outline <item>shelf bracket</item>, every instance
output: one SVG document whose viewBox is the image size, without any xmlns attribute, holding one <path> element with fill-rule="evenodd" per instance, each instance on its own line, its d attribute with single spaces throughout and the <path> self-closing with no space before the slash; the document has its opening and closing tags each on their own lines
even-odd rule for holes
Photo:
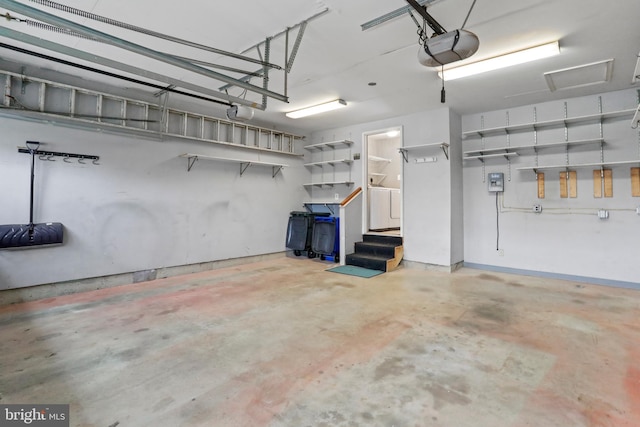
<svg viewBox="0 0 640 427">
<path fill-rule="evenodd" d="M 251 162 L 246 162 L 248 163 L 240 163 L 240 176 L 242 176 L 245 171 L 251 166 Z"/>
<path fill-rule="evenodd" d="M 329 205 L 325 203 L 324 206 L 326 208 L 331 212 L 331 214 L 335 216 L 335 213 L 332 207 Z"/>
<path fill-rule="evenodd" d="M 273 166 L 272 169 L 272 178 L 275 178 L 277 174 L 281 171 L 283 167 L 281 166 Z"/>
<path fill-rule="evenodd" d="M 187 157 L 188 163 L 188 172 L 191 170 L 195 163 L 198 159 L 198 156 Z"/>
<path fill-rule="evenodd" d="M 405 162 L 406 163 L 408 163 L 408 154 L 406 149 L 404 149 L 400 148 L 399 151 L 402 155 Z"/>
<path fill-rule="evenodd" d="M 442 143 L 441 147 L 444 153 L 447 160 L 449 160 L 448 147 L 449 146 L 447 146 L 443 144 Z"/>
</svg>

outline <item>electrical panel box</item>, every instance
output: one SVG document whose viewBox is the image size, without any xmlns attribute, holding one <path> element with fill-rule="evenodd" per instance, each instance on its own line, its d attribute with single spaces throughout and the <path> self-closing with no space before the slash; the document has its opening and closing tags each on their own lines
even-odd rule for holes
<svg viewBox="0 0 640 427">
<path fill-rule="evenodd" d="M 488 192 L 504 192 L 504 173 L 488 173 Z"/>
</svg>

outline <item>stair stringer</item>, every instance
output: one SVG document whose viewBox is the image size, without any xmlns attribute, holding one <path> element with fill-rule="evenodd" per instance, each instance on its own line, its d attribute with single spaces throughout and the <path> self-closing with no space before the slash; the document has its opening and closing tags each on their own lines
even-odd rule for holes
<svg viewBox="0 0 640 427">
<path fill-rule="evenodd" d="M 391 271 L 397 268 L 402 260 L 403 258 L 404 251 L 403 246 L 396 246 L 394 252 L 394 258 L 387 260 L 386 271 L 387 272 Z"/>
</svg>

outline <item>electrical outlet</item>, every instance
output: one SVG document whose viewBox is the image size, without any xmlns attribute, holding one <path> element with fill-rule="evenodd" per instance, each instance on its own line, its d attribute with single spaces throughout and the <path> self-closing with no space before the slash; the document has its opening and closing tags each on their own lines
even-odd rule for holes
<svg viewBox="0 0 640 427">
<path fill-rule="evenodd" d="M 539 204 L 534 204 L 533 207 L 533 212 L 537 213 L 541 213 L 542 211 L 542 206 Z"/>
<path fill-rule="evenodd" d="M 339 193 L 335 193 L 334 198 L 334 200 L 339 200 Z"/>
</svg>

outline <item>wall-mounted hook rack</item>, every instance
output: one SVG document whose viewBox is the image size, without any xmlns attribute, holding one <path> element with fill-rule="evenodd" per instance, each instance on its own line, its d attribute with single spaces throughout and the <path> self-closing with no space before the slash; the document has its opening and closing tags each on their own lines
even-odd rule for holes
<svg viewBox="0 0 640 427">
<path fill-rule="evenodd" d="M 64 162 L 71 163 L 69 160 L 70 158 L 77 159 L 78 163 L 82 164 L 86 164 L 84 160 L 91 160 L 93 165 L 99 165 L 98 160 L 99 162 L 100 157 L 99 156 L 83 154 L 59 152 L 44 150 L 37 148 L 33 153 L 38 156 L 40 160 L 55 161 L 52 157 L 62 157 Z M 18 152 L 22 153 L 31 154 L 30 148 L 24 147 L 18 147 Z M 27 141 L 27 145 L 34 142 L 31 141 Z M 36 144 L 40 143 L 33 143 Z"/>
</svg>

